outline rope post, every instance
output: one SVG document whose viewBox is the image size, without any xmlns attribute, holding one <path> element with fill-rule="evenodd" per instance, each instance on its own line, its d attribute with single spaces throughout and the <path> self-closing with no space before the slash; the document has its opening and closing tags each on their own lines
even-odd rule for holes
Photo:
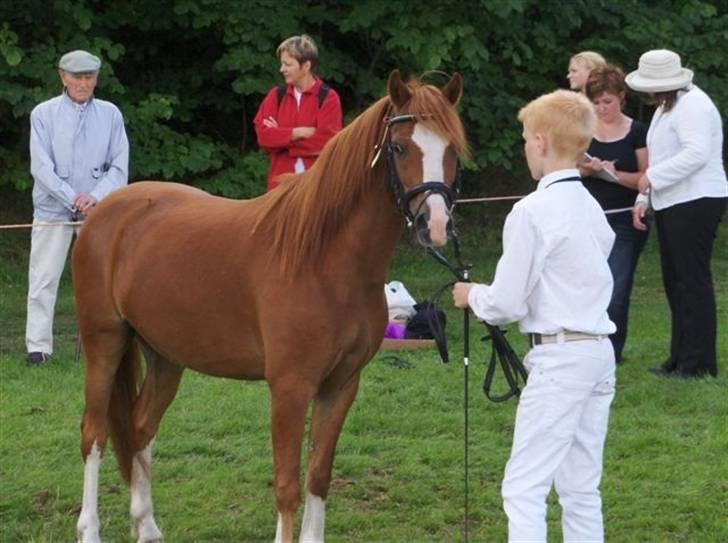
<svg viewBox="0 0 728 543">
<path fill-rule="evenodd" d="M 469 382 L 469 310 L 466 306 L 464 310 L 464 330 L 463 334 L 464 342 L 464 355 L 463 359 L 464 367 L 464 542 L 468 543 L 469 525 L 469 485 L 468 468 L 469 460 L 468 456 L 469 434 L 469 423 L 468 419 L 469 405 L 468 396 Z M 463 270 L 463 281 L 469 282 L 469 272 L 467 268 Z"/>
</svg>

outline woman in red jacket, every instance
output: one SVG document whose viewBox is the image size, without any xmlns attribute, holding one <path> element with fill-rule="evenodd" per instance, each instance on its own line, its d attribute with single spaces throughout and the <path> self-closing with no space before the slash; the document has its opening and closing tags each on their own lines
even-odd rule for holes
<svg viewBox="0 0 728 543">
<path fill-rule="evenodd" d="M 254 119 L 254 123 L 259 146 L 269 155 L 271 163 L 267 181 L 267 189 L 271 190 L 278 185 L 278 177 L 285 173 L 299 173 L 310 168 L 324 146 L 342 127 L 342 110 L 338 94 L 315 75 L 314 71 L 318 58 L 318 50 L 313 40 L 307 34 L 286 39 L 278 46 L 277 53 L 281 65 L 280 70 L 286 85 L 273 87 L 265 97 Z"/>
</svg>

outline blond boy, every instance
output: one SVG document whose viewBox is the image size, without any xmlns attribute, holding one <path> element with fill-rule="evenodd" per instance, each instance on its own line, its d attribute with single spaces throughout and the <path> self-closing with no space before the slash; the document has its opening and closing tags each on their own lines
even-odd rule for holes
<svg viewBox="0 0 728 543">
<path fill-rule="evenodd" d="M 452 293 L 456 307 L 470 307 L 477 317 L 496 325 L 518 321 L 521 332 L 529 335 L 531 348 L 524 360 L 530 374 L 518 405 L 511 455 L 505 470 L 502 491 L 510 542 L 547 542 L 546 500 L 553 483 L 561 501 L 564 542 L 603 542 L 603 526 L 599 488 L 609 410 L 614 394 L 614 354 L 608 335 L 616 331 L 607 314 L 613 283 L 607 260 L 615 237 L 599 206 L 583 186 L 575 166 L 593 136 L 596 120 L 591 103 L 581 94 L 561 90 L 540 97 L 521 109 L 518 118 L 523 124 L 526 160 L 533 179 L 538 181 L 537 190 L 516 204 L 506 220 L 503 233 L 503 251 L 492 284 L 457 283 Z"/>
</svg>

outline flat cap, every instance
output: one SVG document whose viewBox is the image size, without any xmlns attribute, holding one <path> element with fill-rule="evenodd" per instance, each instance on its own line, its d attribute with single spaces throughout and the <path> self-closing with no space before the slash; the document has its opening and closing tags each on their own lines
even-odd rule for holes
<svg viewBox="0 0 728 543">
<path fill-rule="evenodd" d="M 74 50 L 63 55 L 60 60 L 58 66 L 62 70 L 71 73 L 98 72 L 101 66 L 101 60 L 94 55 L 86 51 L 80 50 Z"/>
</svg>

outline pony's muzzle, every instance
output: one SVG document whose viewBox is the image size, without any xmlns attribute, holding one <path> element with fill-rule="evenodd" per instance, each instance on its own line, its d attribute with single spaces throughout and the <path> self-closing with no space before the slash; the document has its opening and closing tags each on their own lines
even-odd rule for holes
<svg viewBox="0 0 728 543">
<path fill-rule="evenodd" d="M 442 195 L 438 194 L 429 194 L 426 198 L 425 205 L 420 206 L 420 211 L 415 218 L 415 225 L 418 241 L 424 246 L 442 247 L 446 244 L 453 231 L 452 217 L 444 199 Z"/>
</svg>

